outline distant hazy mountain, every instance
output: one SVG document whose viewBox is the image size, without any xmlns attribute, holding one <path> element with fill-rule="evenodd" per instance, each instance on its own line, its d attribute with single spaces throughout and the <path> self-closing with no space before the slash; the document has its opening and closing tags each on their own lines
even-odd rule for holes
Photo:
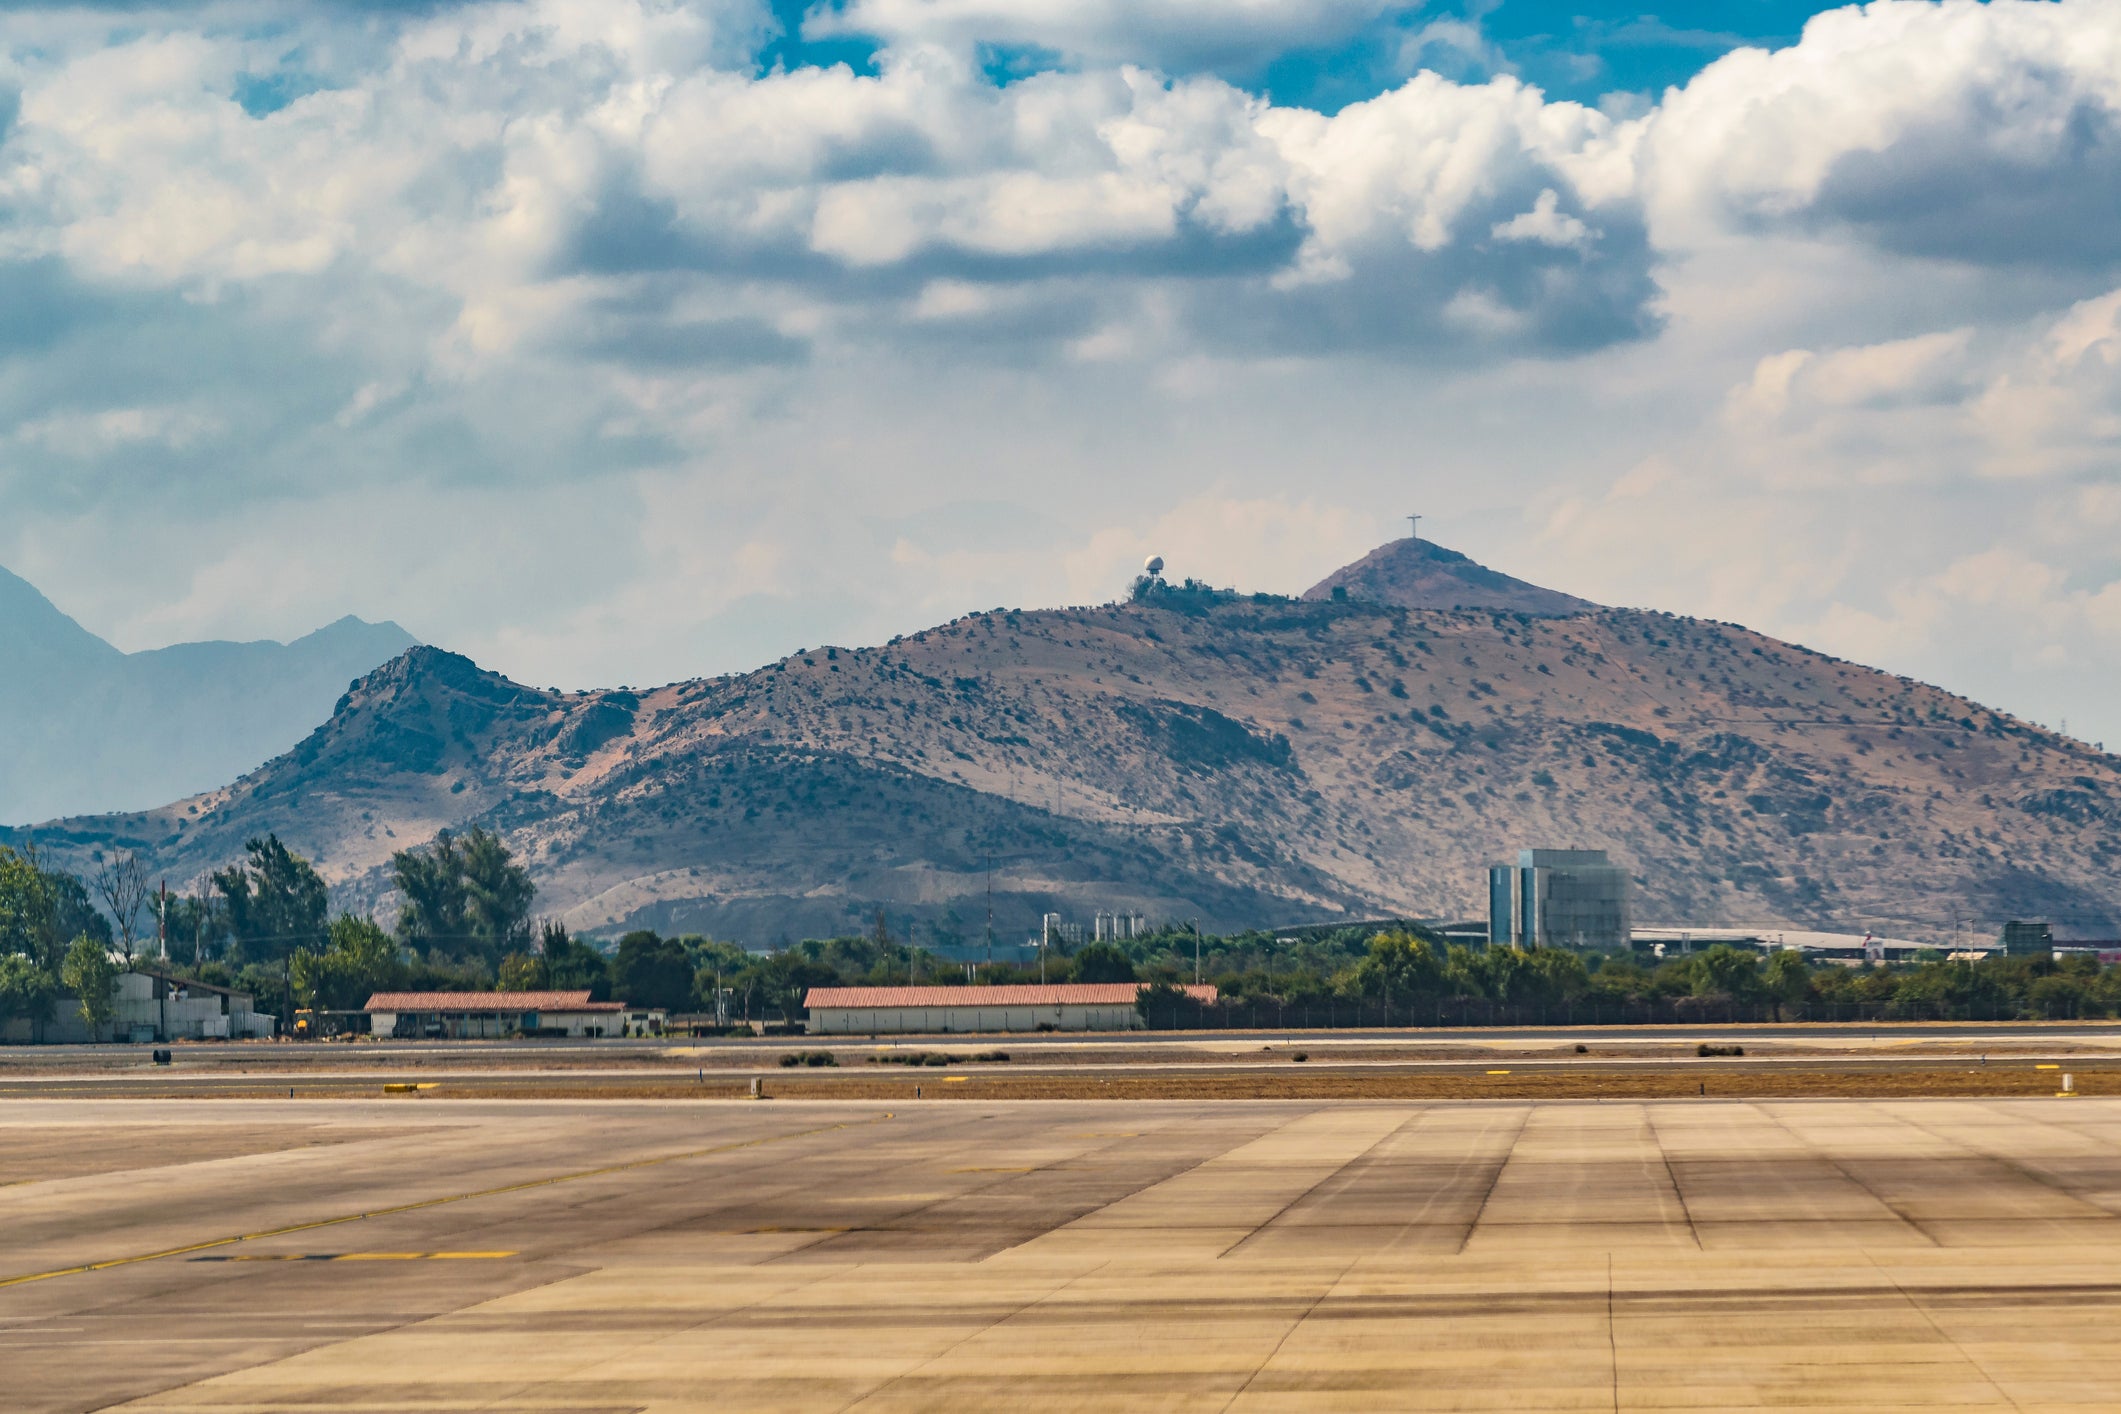
<svg viewBox="0 0 2121 1414">
<path fill-rule="evenodd" d="M 1220 927 L 1394 914 L 1476 916 L 1485 908 L 1485 866 L 1526 846 L 1605 847 L 1635 875 L 1642 924 L 1775 926 L 1950 940 L 1960 919 L 1987 934 L 2008 917 L 2048 917 L 2066 937 L 2112 937 L 2121 920 L 2121 762 L 1950 693 L 1727 625 L 1637 610 L 1584 607 L 1431 546 L 1398 542 L 1310 602 L 1173 588 L 1103 607 L 978 613 L 877 648 L 817 648 L 746 674 L 632 692 L 553 693 L 512 683 L 454 654 L 418 647 L 365 677 L 317 732 L 231 787 L 149 812 L 59 822 L 40 833 L 64 859 L 111 842 L 145 850 L 177 881 L 227 862 L 265 829 L 319 862 L 343 903 L 379 901 L 391 852 L 473 822 L 497 829 L 534 871 L 540 906 L 581 927 L 695 930 L 758 943 L 869 928 L 879 907 L 923 938 L 982 940 L 990 903 L 1004 945 L 1056 910 L 1077 922 L 1111 908 Z"/>
<path fill-rule="evenodd" d="M 22 579 L 0 568 L 0 823 L 23 823 L 64 815 L 142 808 L 224 783 L 291 747 L 328 716 L 350 682 L 418 642 L 394 623 L 371 624 L 349 617 L 289 644 L 204 641 L 126 655 L 83 628 Z"/>
</svg>

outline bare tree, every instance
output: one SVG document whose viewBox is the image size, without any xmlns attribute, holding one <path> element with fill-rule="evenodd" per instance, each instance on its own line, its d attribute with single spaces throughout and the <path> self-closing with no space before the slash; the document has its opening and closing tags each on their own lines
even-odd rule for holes
<svg viewBox="0 0 2121 1414">
<path fill-rule="evenodd" d="M 91 879 L 91 887 L 110 912 L 125 961 L 130 966 L 135 955 L 140 915 L 151 890 L 145 869 L 136 855 L 130 851 L 120 851 L 106 857 Z"/>
</svg>

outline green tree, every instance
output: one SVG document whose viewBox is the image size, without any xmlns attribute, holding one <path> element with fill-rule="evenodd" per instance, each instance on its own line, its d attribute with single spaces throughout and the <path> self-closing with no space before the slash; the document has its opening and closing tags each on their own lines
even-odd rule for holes
<svg viewBox="0 0 2121 1414">
<path fill-rule="evenodd" d="M 63 984 L 77 997 L 80 1013 L 92 1037 L 99 1037 L 115 1015 L 114 992 L 119 970 L 111 958 L 106 943 L 84 934 L 75 938 L 66 953 L 61 973 Z"/>
<path fill-rule="evenodd" d="M 544 986 L 560 990 L 589 990 L 592 1000 L 607 1001 L 611 996 L 608 963 L 601 952 L 581 940 L 570 937 L 564 925 L 548 919 L 541 927 L 538 959 L 544 971 Z"/>
<path fill-rule="evenodd" d="M 633 1006 L 662 1008 L 676 1013 L 691 1010 L 694 986 L 694 970 L 689 953 L 678 940 L 663 938 L 651 931 L 639 930 L 622 936 L 610 970 L 612 994 L 619 1000 Z"/>
<path fill-rule="evenodd" d="M 1582 956 L 1568 948 L 1538 947 L 1527 950 L 1525 980 L 1517 999 L 1521 1003 L 1551 1005 L 1571 1001 L 1589 991 L 1590 975 Z"/>
<path fill-rule="evenodd" d="M 1178 985 L 1167 981 L 1157 981 L 1141 989 L 1136 996 L 1136 1009 L 1149 1029 L 1183 1029 L 1202 1025 L 1204 1004 Z"/>
<path fill-rule="evenodd" d="M 93 902 L 88 886 L 77 876 L 61 870 L 44 870 L 44 875 L 52 902 L 52 926 L 55 939 L 69 941 L 76 937 L 87 936 L 108 946 L 113 943 L 113 932 L 109 921 Z"/>
<path fill-rule="evenodd" d="M 1781 1022 L 1785 1008 L 1798 1009 L 1812 995 L 1811 971 L 1800 950 L 1784 949 L 1772 954 L 1762 970 L 1761 981 L 1774 1008 L 1774 1019 Z"/>
<path fill-rule="evenodd" d="M 1420 996 L 1434 995 L 1441 988 L 1444 976 L 1443 961 L 1427 941 L 1405 930 L 1392 930 L 1378 933 L 1370 939 L 1365 956 L 1348 972 L 1345 989 L 1354 995 L 1404 1004 Z"/>
<path fill-rule="evenodd" d="M 84 935 L 108 943 L 112 935 L 108 921 L 96 909 L 82 880 L 63 871 L 44 868 L 34 848 L 19 850 L 0 845 L 0 954 L 18 954 L 31 958 L 47 972 L 57 973 L 70 939 Z"/>
<path fill-rule="evenodd" d="M 2034 1014 L 2045 1019 L 2071 1019 L 2082 1015 L 2086 999 L 2086 991 L 2083 981 L 2078 977 L 2058 972 L 2034 980 L 2027 990 L 2026 999 Z"/>
<path fill-rule="evenodd" d="M 372 994 L 401 985 L 404 970 L 398 945 L 386 931 L 369 919 L 344 912 L 330 924 L 326 946 L 320 950 L 298 949 L 289 962 L 289 978 L 296 997 L 302 1005 L 332 1010 L 351 1010 L 363 1006 Z"/>
<path fill-rule="evenodd" d="M 0 1022 L 23 1018 L 31 1023 L 33 1040 L 50 1012 L 58 987 L 57 979 L 31 957 L 19 954 L 0 954 Z"/>
<path fill-rule="evenodd" d="M 1099 941 L 1088 944 L 1079 950 L 1072 959 L 1074 980 L 1084 983 L 1122 983 L 1135 981 L 1137 974 L 1133 963 L 1124 950 L 1110 942 Z"/>
<path fill-rule="evenodd" d="M 29 854 L 0 845 L 0 952 L 25 956 L 50 969 L 61 960 L 56 933 L 55 902 L 49 877 Z"/>
<path fill-rule="evenodd" d="M 317 950 L 325 945 L 329 893 L 320 875 L 307 860 L 289 850 L 274 833 L 246 841 L 246 861 L 212 873 L 212 885 L 222 896 L 236 949 L 245 962 L 264 962 L 288 958 L 299 949 Z"/>
<path fill-rule="evenodd" d="M 497 835 L 478 826 L 460 838 L 445 829 L 427 849 L 393 853 L 392 872 L 403 901 L 398 924 L 400 938 L 408 945 L 427 953 L 482 959 L 491 964 L 529 945 L 534 884 Z"/>
<path fill-rule="evenodd" d="M 1740 1002 L 1756 1001 L 1763 994 L 1758 955 L 1750 951 L 1719 943 L 1692 957 L 1693 996 L 1702 997 L 1724 997 Z"/>
<path fill-rule="evenodd" d="M 496 990 L 512 992 L 548 990 L 550 986 L 549 975 L 543 958 L 533 954 L 517 952 L 505 957 L 497 971 Z"/>
</svg>

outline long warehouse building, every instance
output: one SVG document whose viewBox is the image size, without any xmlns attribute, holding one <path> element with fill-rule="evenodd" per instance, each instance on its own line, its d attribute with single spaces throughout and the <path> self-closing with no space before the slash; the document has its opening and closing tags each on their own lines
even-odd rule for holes
<svg viewBox="0 0 2121 1414">
<path fill-rule="evenodd" d="M 866 1034 L 972 1032 L 1028 1032 L 1046 1028 L 1070 1031 L 1113 1031 L 1139 1028 L 1144 1024 L 1135 1006 L 1144 983 L 1105 984 L 812 988 L 805 996 L 811 1034 Z M 1219 993 L 1214 986 L 1198 985 L 1180 989 L 1203 1003 L 1214 1004 Z"/>
</svg>

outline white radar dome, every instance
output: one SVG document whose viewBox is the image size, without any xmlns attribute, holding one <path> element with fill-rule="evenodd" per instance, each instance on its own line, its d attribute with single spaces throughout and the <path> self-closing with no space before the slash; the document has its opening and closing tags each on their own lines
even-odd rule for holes
<svg viewBox="0 0 2121 1414">
<path fill-rule="evenodd" d="M 1151 555 L 1145 562 L 1144 571 L 1151 576 L 1160 575 L 1164 569 L 1164 559 L 1160 556 Z"/>
</svg>

